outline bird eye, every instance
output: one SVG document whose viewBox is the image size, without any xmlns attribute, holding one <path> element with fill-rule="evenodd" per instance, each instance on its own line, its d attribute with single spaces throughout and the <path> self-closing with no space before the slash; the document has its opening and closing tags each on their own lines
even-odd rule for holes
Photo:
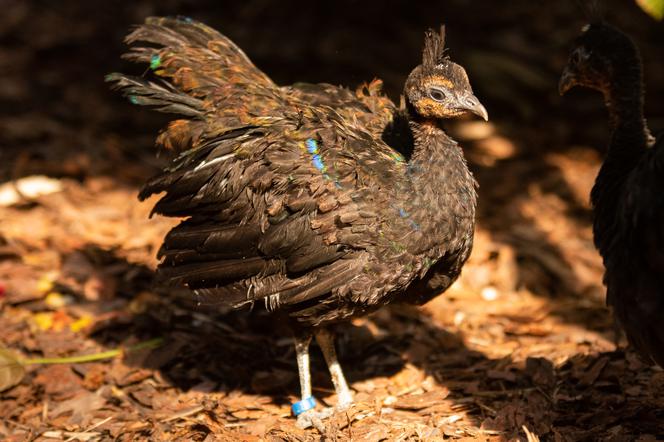
<svg viewBox="0 0 664 442">
<path fill-rule="evenodd" d="M 573 64 L 578 64 L 580 61 L 581 56 L 580 55 L 580 50 L 576 49 L 571 55 L 570 58 L 570 62 Z"/>
<path fill-rule="evenodd" d="M 584 47 L 575 49 L 570 56 L 570 63 L 575 65 L 581 63 L 585 63 L 589 61 L 592 55 L 592 51 Z"/>
<path fill-rule="evenodd" d="M 439 102 L 444 100 L 445 98 L 445 93 L 439 89 L 430 89 L 429 92 L 429 96 L 434 100 Z"/>
</svg>

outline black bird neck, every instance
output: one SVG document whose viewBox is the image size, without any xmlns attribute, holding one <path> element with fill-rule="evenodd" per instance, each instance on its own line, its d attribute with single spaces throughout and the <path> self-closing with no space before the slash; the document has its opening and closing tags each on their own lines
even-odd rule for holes
<svg viewBox="0 0 664 442">
<path fill-rule="evenodd" d="M 606 161 L 610 163 L 620 163 L 625 167 L 633 167 L 647 147 L 649 133 L 644 116 L 643 105 L 643 95 L 644 89 L 643 85 L 641 63 L 637 55 L 634 60 L 630 60 L 616 67 L 613 78 L 609 87 L 605 94 L 605 101 L 609 112 L 611 135 Z"/>
<path fill-rule="evenodd" d="M 608 150 L 591 193 L 591 200 L 594 207 L 594 240 L 601 253 L 606 253 L 607 242 L 612 236 L 611 226 L 616 225 L 611 221 L 615 215 L 620 199 L 620 195 L 630 174 L 634 170 L 647 149 L 649 134 L 643 111 L 643 85 L 640 61 L 637 56 L 635 60 L 628 60 L 614 71 L 614 75 L 609 87 L 604 91 L 605 101 L 610 115 L 611 137 Z"/>
</svg>

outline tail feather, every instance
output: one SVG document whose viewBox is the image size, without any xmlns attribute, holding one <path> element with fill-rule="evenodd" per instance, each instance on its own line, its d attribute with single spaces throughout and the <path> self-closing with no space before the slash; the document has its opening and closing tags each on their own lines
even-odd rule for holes
<svg viewBox="0 0 664 442">
<path fill-rule="evenodd" d="M 171 78 L 176 85 L 186 91 L 198 95 L 207 95 L 216 88 L 232 83 L 252 84 L 272 88 L 276 87 L 270 79 L 252 63 L 245 53 L 229 39 L 213 29 L 201 23 L 185 18 L 159 17 L 149 17 L 144 24 L 137 27 L 125 39 L 132 47 L 124 57 L 135 62 L 148 63 L 158 75 Z M 133 46 L 140 42 L 156 45 L 158 47 Z"/>
<path fill-rule="evenodd" d="M 212 50 L 227 57 L 233 56 L 229 63 L 244 63 L 254 66 L 244 52 L 228 38 L 214 29 L 204 24 L 185 17 L 148 17 L 143 25 L 136 27 L 132 33 L 127 36 L 126 40 L 129 44 L 139 41 L 148 42 L 166 47 L 181 48 L 189 46 Z"/>
<path fill-rule="evenodd" d="M 221 226 L 208 224 L 201 226 L 197 226 L 190 222 L 184 222 L 171 230 L 165 238 L 164 244 L 159 252 L 159 257 L 166 256 L 170 253 L 181 252 L 192 250 L 199 254 L 224 254 L 232 252 L 247 256 L 256 255 L 258 239 L 261 231 L 255 226 L 246 225 L 242 226 L 236 225 Z"/>
<path fill-rule="evenodd" d="M 315 277 L 311 283 L 303 287 L 300 286 L 289 290 L 285 290 L 280 293 L 282 299 L 291 305 L 302 303 L 329 293 L 335 288 L 348 283 L 354 279 L 361 271 L 361 265 L 358 261 L 348 260 L 339 260 L 320 268 L 315 273 Z"/>
<path fill-rule="evenodd" d="M 206 25 L 184 18 L 153 18 L 136 27 L 125 39 L 131 48 L 124 57 L 132 61 L 148 64 L 154 75 L 162 78 L 164 82 L 157 82 L 115 73 L 107 76 L 106 80 L 110 82 L 135 104 L 153 106 L 163 112 L 179 114 L 187 118 L 174 121 L 160 135 L 157 141 L 161 146 L 181 152 L 198 148 L 200 143 L 227 133 L 234 135 L 234 131 L 262 125 L 271 120 L 256 116 L 282 115 L 287 106 L 287 101 L 281 90 L 261 71 L 250 60 L 243 51 L 229 39 Z"/>
<path fill-rule="evenodd" d="M 259 274 L 268 275 L 276 273 L 282 268 L 281 260 L 272 260 L 259 257 L 252 257 L 245 259 L 227 259 L 215 261 L 200 262 L 175 266 L 160 266 L 159 275 L 168 285 L 186 285 L 193 289 L 201 287 L 211 287 L 234 281 L 245 279 Z"/>
<path fill-rule="evenodd" d="M 168 87 L 167 83 L 161 84 L 117 73 L 113 73 L 106 76 L 105 80 L 110 83 L 113 83 L 112 87 L 116 90 L 120 90 L 125 97 L 129 98 L 133 104 L 154 106 L 161 112 L 178 114 L 194 118 L 203 118 L 205 110 L 202 100 L 182 93 Z"/>
<path fill-rule="evenodd" d="M 361 265 L 357 262 L 350 260 L 341 260 L 320 268 L 314 272 L 303 275 L 297 278 L 289 278 L 285 275 L 278 273 L 253 277 L 227 285 L 198 287 L 194 291 L 205 304 L 229 304 L 236 308 L 264 299 L 270 310 L 286 306 L 291 312 L 311 308 L 311 302 L 322 296 L 329 294 L 334 288 L 352 281 L 361 271 Z"/>
</svg>

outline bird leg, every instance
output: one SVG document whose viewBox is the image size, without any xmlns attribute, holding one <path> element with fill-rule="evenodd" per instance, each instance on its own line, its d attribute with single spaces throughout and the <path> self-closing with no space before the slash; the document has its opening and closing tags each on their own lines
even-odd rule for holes
<svg viewBox="0 0 664 442">
<path fill-rule="evenodd" d="M 311 334 L 307 332 L 302 334 L 296 334 L 294 340 L 301 392 L 301 400 L 292 406 L 293 412 L 297 417 L 297 425 L 301 428 L 307 428 L 313 425 L 322 433 L 324 432 L 324 427 L 321 420 L 329 417 L 332 413 L 332 409 L 326 409 L 320 412 L 316 412 L 314 408 L 315 402 L 312 394 L 310 368 L 309 347 L 311 340 Z"/>
<path fill-rule="evenodd" d="M 309 351 L 309 347 L 311 340 L 311 335 L 307 333 L 305 336 L 299 336 L 295 338 L 295 347 L 298 370 L 301 392 L 301 398 L 304 399 L 310 397 L 312 392 L 311 385 L 310 366 Z"/>
<path fill-rule="evenodd" d="M 322 328 L 315 331 L 315 337 L 326 361 L 337 396 L 337 410 L 345 410 L 352 404 L 353 400 L 352 395 L 348 386 L 337 358 L 333 333 L 327 329 Z"/>
</svg>

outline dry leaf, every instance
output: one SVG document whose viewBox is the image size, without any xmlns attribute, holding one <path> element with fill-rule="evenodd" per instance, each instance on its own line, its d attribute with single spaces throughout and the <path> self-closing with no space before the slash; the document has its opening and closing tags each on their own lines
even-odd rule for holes
<svg viewBox="0 0 664 442">
<path fill-rule="evenodd" d="M 7 349 L 0 348 L 0 392 L 8 389 L 18 384 L 23 378 L 25 374 L 25 369 L 18 359 Z"/>
<path fill-rule="evenodd" d="M 407 410 L 418 410 L 430 407 L 442 403 L 446 398 L 450 391 L 436 391 L 420 394 L 411 395 L 400 397 L 393 406 L 395 408 Z"/>
</svg>

